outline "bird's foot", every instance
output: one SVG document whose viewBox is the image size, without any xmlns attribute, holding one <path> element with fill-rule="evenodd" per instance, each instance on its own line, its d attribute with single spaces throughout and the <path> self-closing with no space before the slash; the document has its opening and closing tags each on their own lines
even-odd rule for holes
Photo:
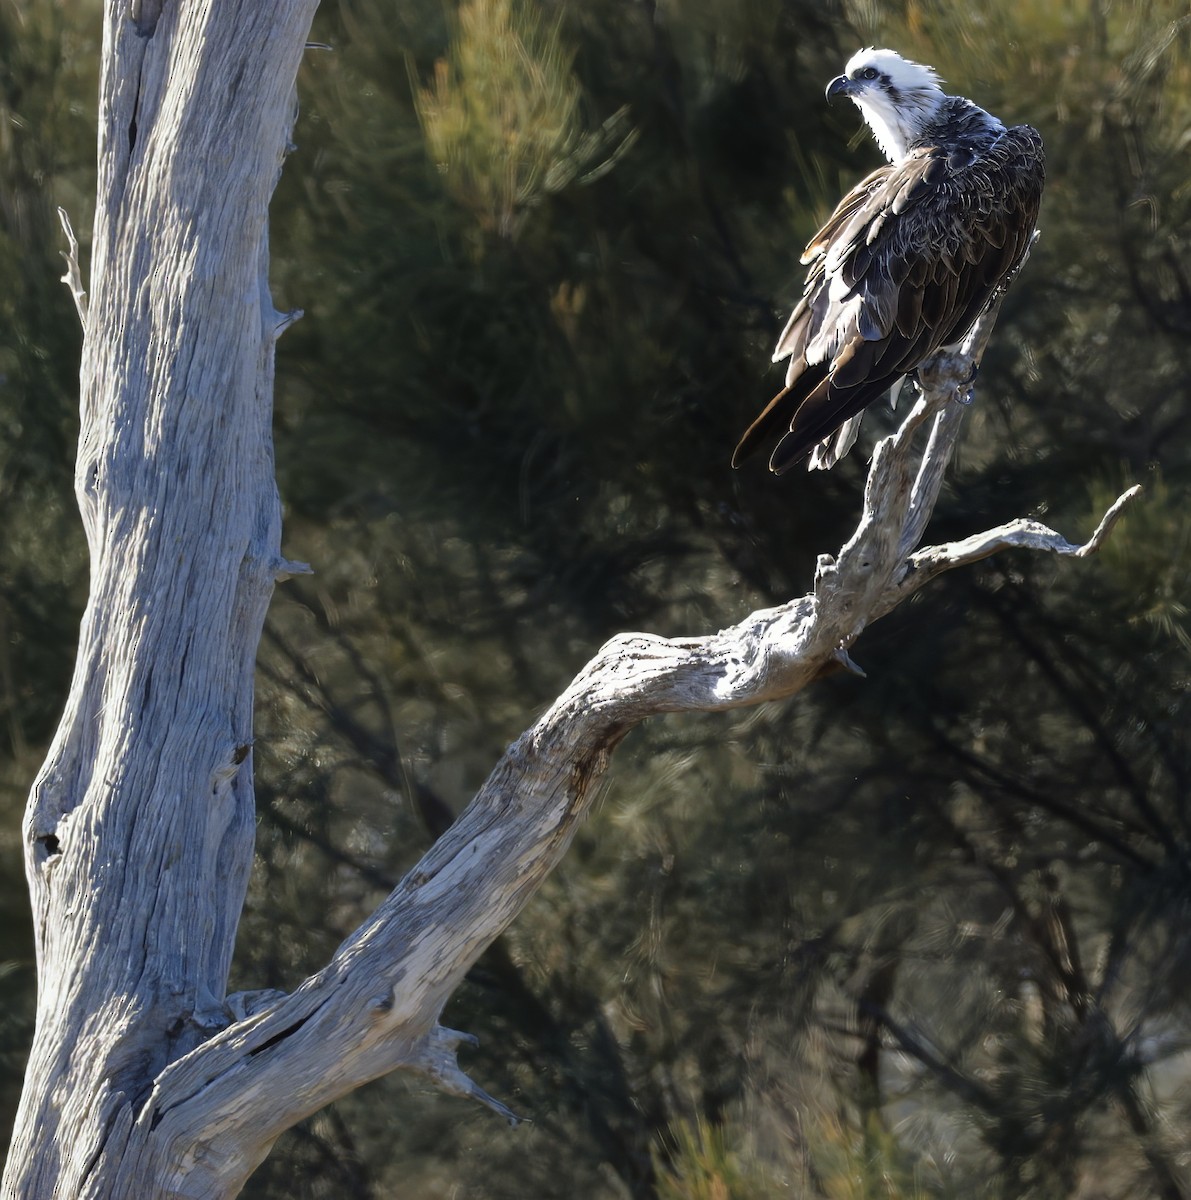
<svg viewBox="0 0 1191 1200">
<path fill-rule="evenodd" d="M 974 399 L 974 384 L 979 371 L 979 364 L 973 363 L 967 377 L 959 383 L 956 389 L 956 398 L 959 403 L 966 406 L 971 404 Z"/>
</svg>

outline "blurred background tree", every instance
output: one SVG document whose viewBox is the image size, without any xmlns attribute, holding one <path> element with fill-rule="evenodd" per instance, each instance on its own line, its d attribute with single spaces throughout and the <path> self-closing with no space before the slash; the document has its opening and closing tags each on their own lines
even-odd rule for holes
<svg viewBox="0 0 1191 1200">
<path fill-rule="evenodd" d="M 801 0 L 344 0 L 324 7 L 301 83 L 302 114 L 273 212 L 277 303 L 307 309 L 279 355 L 276 437 L 289 552 L 318 572 L 279 591 L 260 658 L 258 734 L 259 858 L 241 938 L 236 987 L 290 987 L 319 964 L 465 803 L 499 754 L 612 631 L 700 632 L 807 590 L 814 560 L 851 528 L 876 415 L 853 456 L 828 476 L 729 470 L 730 446 L 774 384 L 765 363 L 802 278 L 796 257 L 832 202 L 878 158 L 850 106 L 827 108 L 822 87 L 858 45 L 885 44 L 935 65 L 953 89 L 1044 133 L 1049 157 L 1042 239 L 1004 307 L 932 541 L 1033 511 L 1077 537 L 1120 482 L 1145 481 L 1148 495 L 1095 564 L 1004 558 L 946 579 L 866 634 L 856 651 L 869 679 L 841 678 L 759 713 L 658 721 L 623 746 L 598 811 L 545 891 L 474 970 L 446 1018 L 483 1039 L 468 1069 L 534 1121 L 516 1131 L 397 1076 L 371 1085 L 289 1134 L 248 1186 L 252 1197 L 638 1198 L 1191 1196 L 1187 1157 L 1191 728 L 1191 185 L 1191 22 L 1177 0 L 850 3 Z M 0 1101 L 10 1122 L 28 1033 L 33 979 L 17 838 L 21 805 L 63 699 L 87 579 L 71 489 L 78 327 L 60 272 L 55 204 L 89 228 L 98 20 L 96 0 L 0 0 L 0 498 L 0 750 L 6 884 L 0 891 Z"/>
</svg>

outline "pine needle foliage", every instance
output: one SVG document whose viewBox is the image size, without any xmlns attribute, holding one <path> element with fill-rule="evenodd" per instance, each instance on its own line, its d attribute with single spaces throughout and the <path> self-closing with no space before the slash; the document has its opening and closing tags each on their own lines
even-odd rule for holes
<svg viewBox="0 0 1191 1200">
<path fill-rule="evenodd" d="M 828 1200 L 927 1200 L 928 1193 L 920 1188 L 907 1164 L 907 1156 L 896 1137 L 883 1123 L 877 1113 L 868 1113 L 862 1128 L 837 1116 L 823 1117 L 811 1127 L 810 1155 L 817 1191 Z"/>
<path fill-rule="evenodd" d="M 658 1176 L 657 1200 L 769 1200 L 783 1191 L 772 1174 L 734 1148 L 730 1129 L 699 1116 L 693 1120 L 675 1122 L 670 1129 L 673 1146 L 668 1156 L 655 1148 L 654 1161 Z"/>
<path fill-rule="evenodd" d="M 450 54 L 436 62 L 431 86 L 416 88 L 417 108 L 429 153 L 450 193 L 476 216 L 484 229 L 515 240 L 528 210 L 546 194 L 557 192 L 582 175 L 588 182 L 607 172 L 634 140 L 623 107 L 593 133 L 583 130 L 581 86 L 573 71 L 574 51 L 565 44 L 560 18 L 515 0 L 465 0 L 455 16 Z"/>
</svg>

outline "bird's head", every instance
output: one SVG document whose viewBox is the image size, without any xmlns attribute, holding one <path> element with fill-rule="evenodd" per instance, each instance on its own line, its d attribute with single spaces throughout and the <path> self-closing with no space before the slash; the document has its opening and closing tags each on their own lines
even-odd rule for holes
<svg viewBox="0 0 1191 1200">
<path fill-rule="evenodd" d="M 857 105 L 884 154 L 894 163 L 904 157 L 907 148 L 934 119 L 945 96 L 940 87 L 939 77 L 932 68 L 906 59 L 890 49 L 867 48 L 857 52 L 847 63 L 844 74 L 832 80 L 826 90 L 826 97 L 847 96 Z"/>
</svg>

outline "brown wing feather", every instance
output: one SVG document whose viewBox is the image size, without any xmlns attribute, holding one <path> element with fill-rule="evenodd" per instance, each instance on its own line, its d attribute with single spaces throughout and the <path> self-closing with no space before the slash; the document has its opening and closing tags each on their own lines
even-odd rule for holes
<svg viewBox="0 0 1191 1200">
<path fill-rule="evenodd" d="M 880 167 L 847 194 L 807 248 L 802 261 L 809 266 L 804 293 L 780 337 L 773 361 L 789 358 L 786 385 L 747 430 L 732 457 L 736 466 L 782 423 L 790 423 L 770 462 L 775 471 L 785 470 L 939 348 L 960 341 L 1020 262 L 1032 235 L 1043 185 L 1042 139 L 1028 125 L 1008 129 L 992 146 L 979 152 L 950 153 L 932 145 L 918 148 L 899 163 Z"/>
<path fill-rule="evenodd" d="M 753 422 L 742 436 L 732 456 L 732 467 L 738 467 L 767 440 L 779 428 L 790 429 L 797 413 L 817 386 L 826 382 L 828 364 L 817 364 L 802 372 L 795 384 L 783 387 Z"/>
</svg>

